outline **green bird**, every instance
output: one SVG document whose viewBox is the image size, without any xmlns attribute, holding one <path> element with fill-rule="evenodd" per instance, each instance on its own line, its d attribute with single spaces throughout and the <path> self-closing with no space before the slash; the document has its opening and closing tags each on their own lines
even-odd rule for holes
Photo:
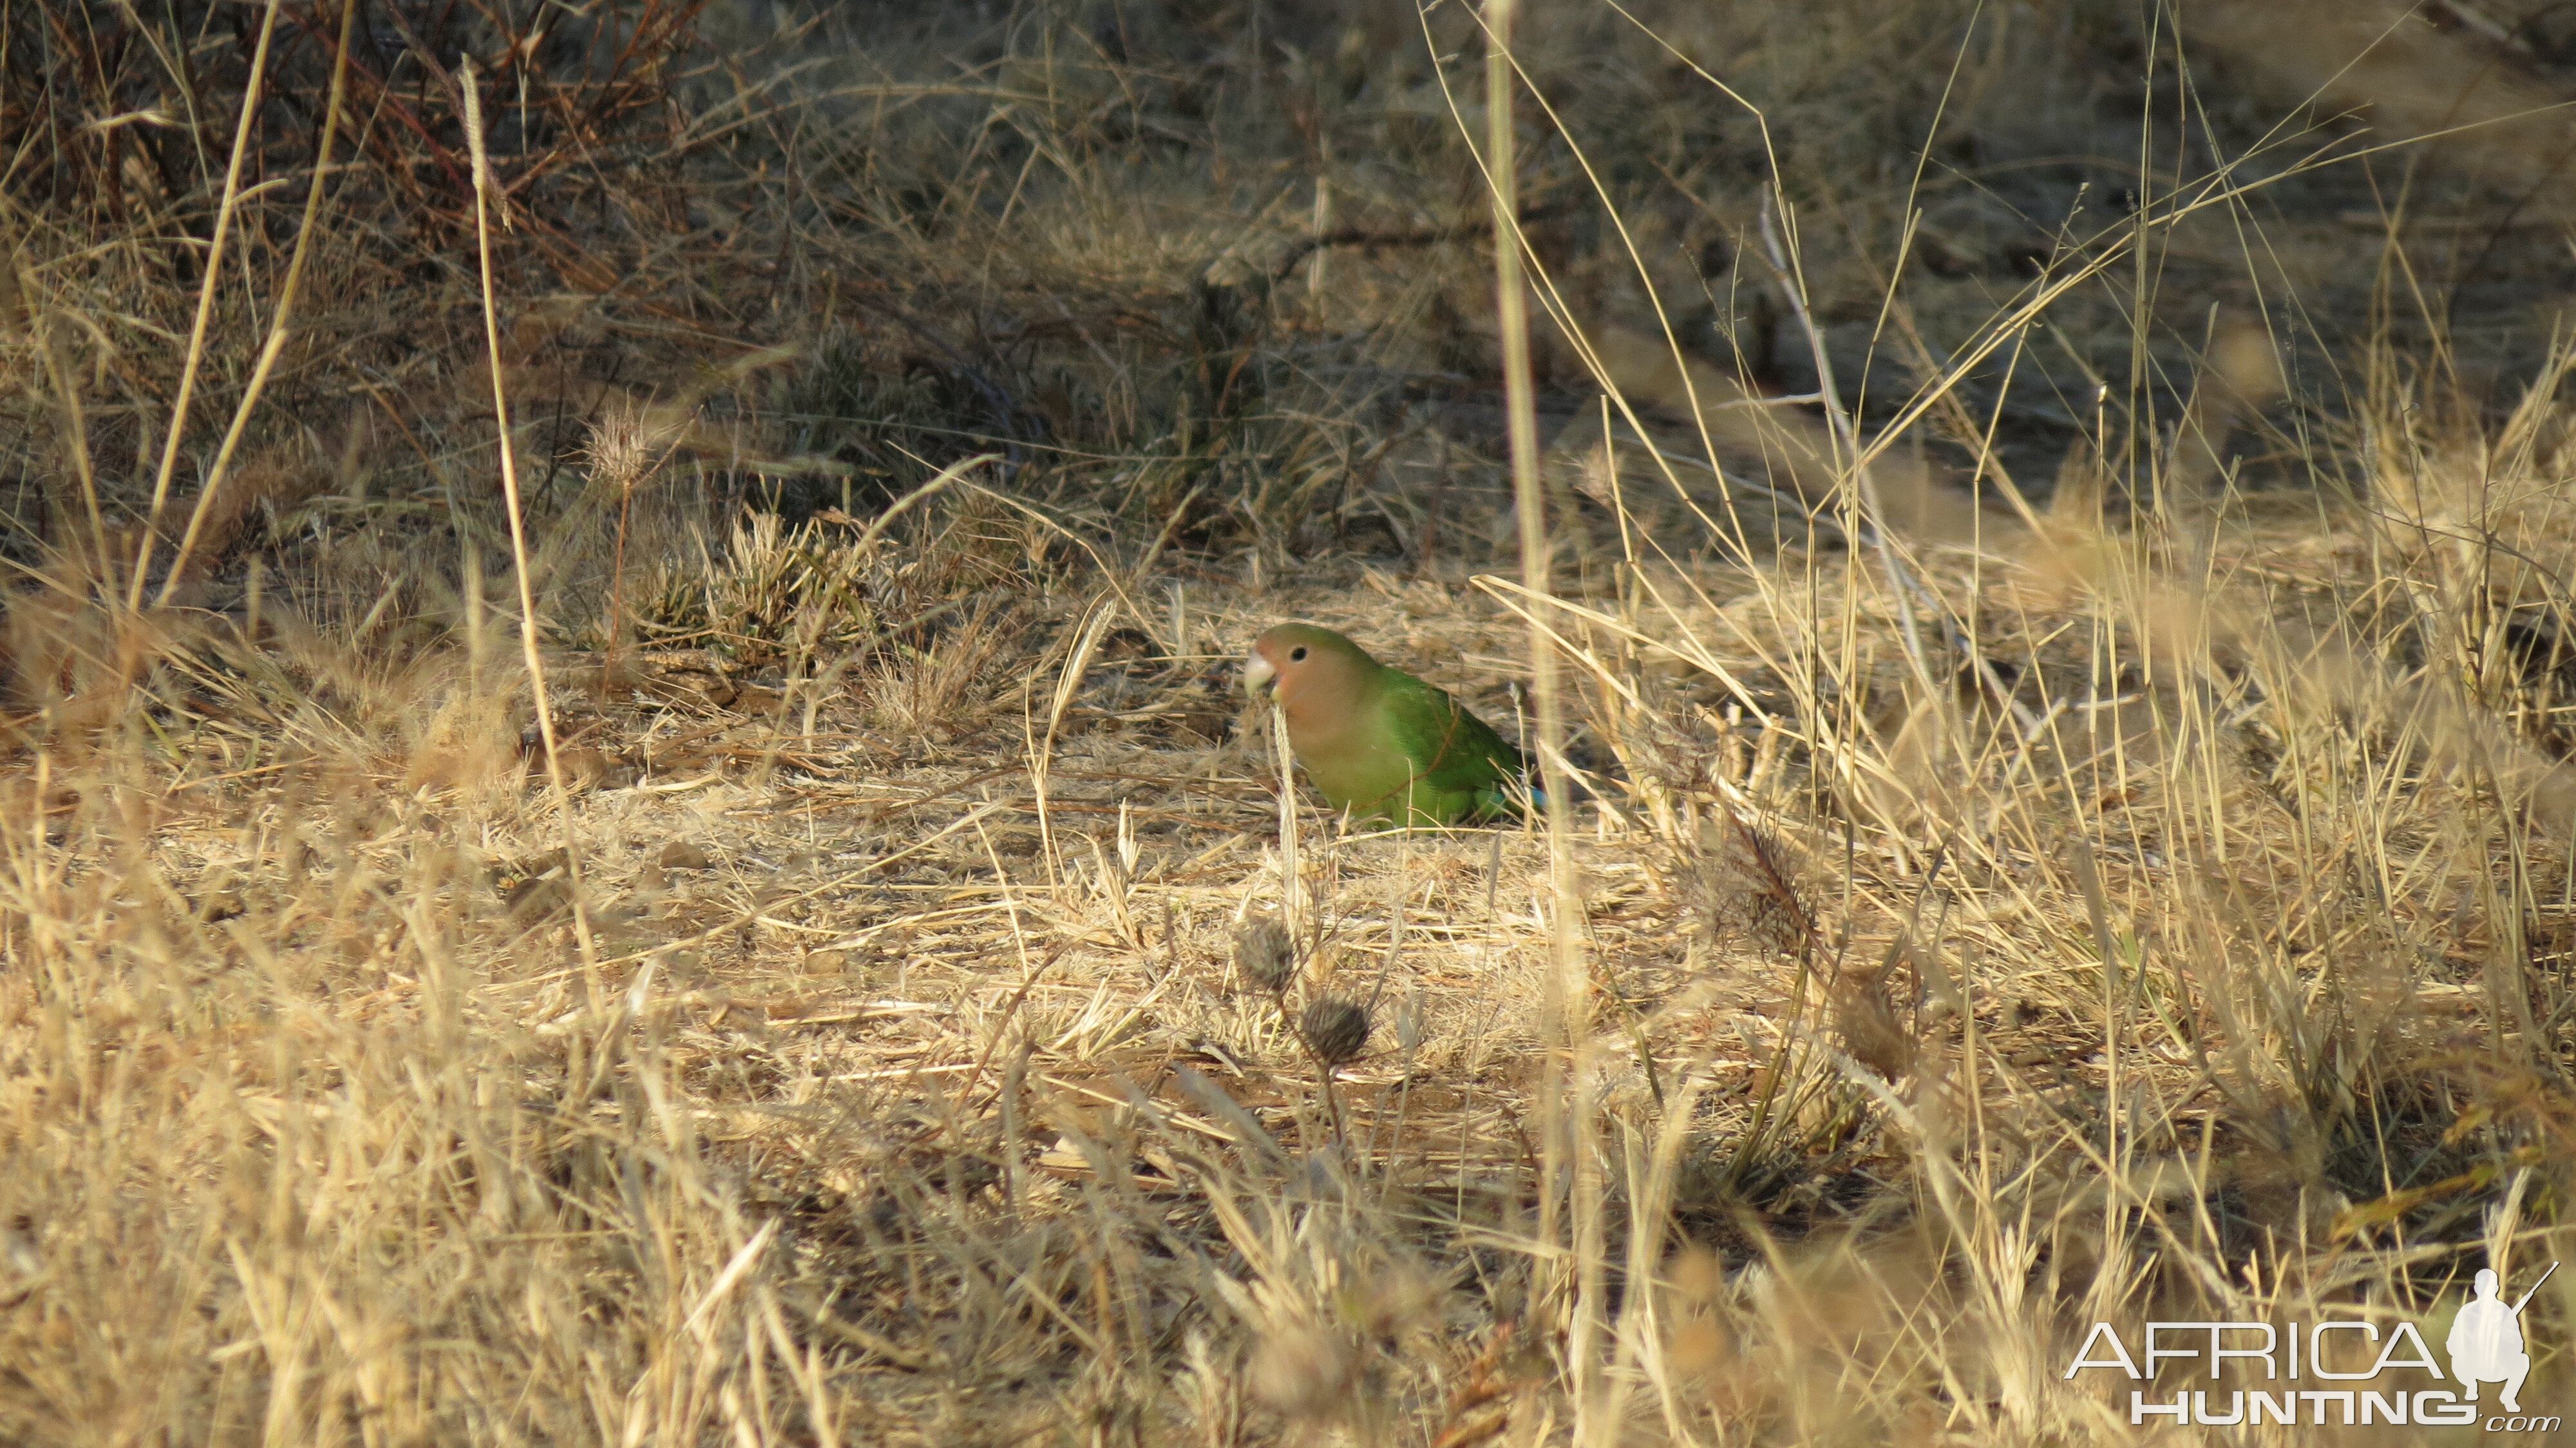
<svg viewBox="0 0 2576 1448">
<path fill-rule="evenodd" d="M 1333 806 L 1357 818 L 1415 827 L 1445 827 L 1518 815 L 1528 794 L 1522 754 L 1444 691 L 1416 677 L 1379 662 L 1346 636 L 1318 625 L 1291 623 L 1273 627 L 1258 638 L 1244 666 L 1244 687 L 1258 700 L 1267 690 L 1285 715 L 1290 748 L 1314 785 Z"/>
</svg>

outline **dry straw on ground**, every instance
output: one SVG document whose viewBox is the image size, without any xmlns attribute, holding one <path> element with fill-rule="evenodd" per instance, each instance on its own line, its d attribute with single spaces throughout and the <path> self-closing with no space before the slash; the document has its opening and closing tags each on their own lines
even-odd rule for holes
<svg viewBox="0 0 2576 1448">
<path fill-rule="evenodd" d="M 2565 1256 L 2576 1064 L 2571 463 L 2555 176 L 2573 50 L 2556 8 L 1886 4 L 1522 8 L 1507 55 L 1481 26 L 1507 8 L 678 5 L 70 8 L 0 1 L 0 568 L 0 1440 L 16 1443 L 1693 1443 L 2134 1442 L 2125 1378 L 2064 1373 L 2093 1322 L 2444 1322 L 2482 1265 L 2520 1287 Z M 1290 791 L 1231 662 L 1282 616 L 1340 627 L 1538 747 L 1568 813 L 1503 830 L 1361 835 Z M 2532 1301 L 2533 1402 L 2564 1406 L 2574 1275 Z M 1498 231 L 1528 276 L 1527 363 L 1496 289 Z"/>
</svg>

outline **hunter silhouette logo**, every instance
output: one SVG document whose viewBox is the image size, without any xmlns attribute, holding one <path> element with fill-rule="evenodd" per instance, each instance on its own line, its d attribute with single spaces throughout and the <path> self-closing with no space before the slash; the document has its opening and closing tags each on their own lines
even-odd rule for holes
<svg viewBox="0 0 2576 1448">
<path fill-rule="evenodd" d="M 2530 1359 L 2524 1344 L 2519 1314 L 2558 1266 L 2554 1261 L 2539 1281 L 2508 1309 L 2499 1298 L 2499 1277 L 2493 1269 L 2482 1269 L 2476 1274 L 2473 1299 L 2462 1307 L 2445 1343 L 2468 1402 L 2476 1403 L 2480 1382 L 2502 1382 L 2501 1403 L 2508 1413 L 2519 1414 L 2518 1393 L 2529 1371 Z"/>
<path fill-rule="evenodd" d="M 2130 1423 L 2137 1426 L 2159 1417 L 2177 1426 L 2400 1424 L 2463 1426 L 2481 1423 L 2480 1386 L 2497 1383 L 2500 1412 L 2482 1419 L 2486 1432 L 2556 1432 L 2562 1418 L 2524 1414 L 2519 1396 L 2532 1364 L 2522 1322 L 2524 1310 L 2559 1265 L 2553 1262 L 2519 1298 L 2507 1302 L 2498 1272 L 2480 1270 L 2445 1339 L 2449 1377 L 2414 1322 L 2401 1321 L 2384 1333 L 2380 1323 L 2358 1320 L 2279 1324 L 2264 1322 L 2149 1322 L 2136 1357 L 2109 1323 L 2095 1323 L 2062 1377 L 2069 1380 L 2085 1370 L 2112 1369 L 2144 1385 L 2130 1393 Z M 2208 1388 L 2161 1394 L 2152 1387 L 2165 1360 L 2205 1361 Z M 2417 1388 L 2396 1371 L 2409 1369 L 2453 1386 Z M 2363 1353 L 2375 1347 L 2376 1355 L 2359 1371 Z M 2229 1377 L 2262 1386 L 2235 1386 Z"/>
</svg>

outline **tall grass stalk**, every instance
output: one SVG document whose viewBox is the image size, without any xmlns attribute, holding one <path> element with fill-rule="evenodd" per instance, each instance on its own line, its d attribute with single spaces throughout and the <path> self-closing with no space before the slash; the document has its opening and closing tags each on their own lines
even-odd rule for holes
<svg viewBox="0 0 2576 1448">
<path fill-rule="evenodd" d="M 512 428 L 493 269 L 491 225 L 495 187 L 486 142 L 479 73 L 470 55 L 461 63 L 456 78 L 461 91 L 464 127 L 472 165 L 478 273 L 486 358 L 491 386 L 497 456 L 507 514 L 519 608 L 522 655 L 550 793 L 559 817 L 571 916 L 591 1008 L 601 1007 L 597 949 L 583 887 L 582 847 L 564 769 L 544 667 L 541 618 L 538 612 Z"/>
</svg>

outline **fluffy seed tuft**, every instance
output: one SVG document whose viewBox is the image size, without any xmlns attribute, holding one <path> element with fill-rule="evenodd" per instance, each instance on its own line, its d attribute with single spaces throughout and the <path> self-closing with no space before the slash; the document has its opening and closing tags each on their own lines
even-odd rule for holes
<svg viewBox="0 0 2576 1448">
<path fill-rule="evenodd" d="M 1336 1068 L 1357 1057 L 1364 1050 L 1373 1025 L 1368 1009 L 1344 997 L 1327 995 L 1310 1003 L 1299 1016 L 1299 1031 L 1311 1051 L 1327 1068 Z"/>
<path fill-rule="evenodd" d="M 1264 916 L 1245 925 L 1235 937 L 1235 963 L 1240 978 L 1247 988 L 1274 995 L 1284 991 L 1294 980 L 1297 968 L 1295 944 L 1285 924 L 1277 916 Z"/>
</svg>

